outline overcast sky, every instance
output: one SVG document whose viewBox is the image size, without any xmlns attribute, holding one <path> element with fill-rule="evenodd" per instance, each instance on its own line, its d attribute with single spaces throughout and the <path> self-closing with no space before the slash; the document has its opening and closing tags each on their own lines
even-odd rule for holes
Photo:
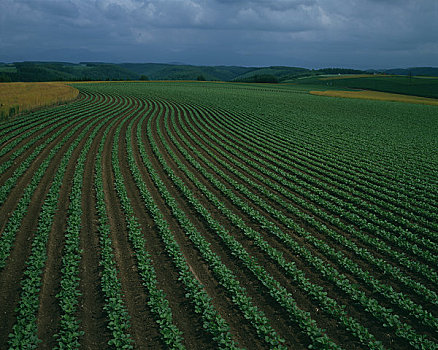
<svg viewBox="0 0 438 350">
<path fill-rule="evenodd" d="M 282 65 L 312 68 L 330 67 L 381 68 L 423 66 L 438 66 L 438 0 L 208 0 L 0 0 L 0 62 L 8 62 L 28 60 L 59 61 L 150 62 L 199 64 L 206 65 L 234 65 L 255 66 Z"/>
</svg>

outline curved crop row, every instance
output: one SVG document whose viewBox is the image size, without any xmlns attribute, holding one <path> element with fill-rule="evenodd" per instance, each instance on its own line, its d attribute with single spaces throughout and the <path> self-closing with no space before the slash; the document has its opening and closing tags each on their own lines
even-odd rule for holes
<svg viewBox="0 0 438 350">
<path fill-rule="evenodd" d="M 409 183 L 409 187 L 414 192 L 418 191 L 427 198 L 433 198 L 437 199 L 436 195 L 431 197 L 432 184 L 424 181 L 421 176 L 417 178 L 418 172 L 415 168 L 407 169 L 391 159 L 386 159 L 385 152 L 382 152 L 382 145 L 378 145 L 375 150 L 370 150 L 370 144 L 361 145 L 361 140 L 357 139 L 357 135 L 346 133 L 347 137 L 342 139 L 327 132 L 320 127 L 317 134 L 298 123 L 294 122 L 289 122 L 282 117 L 278 118 L 278 121 L 274 119 L 267 122 L 267 119 L 240 111 L 240 113 L 226 113 L 233 120 L 240 119 L 239 125 L 241 130 L 247 130 L 257 125 L 256 129 L 258 133 L 265 134 L 264 138 L 267 140 L 275 140 L 280 142 L 288 147 L 294 147 L 307 151 L 303 154 L 315 155 L 316 159 L 320 158 L 335 168 L 343 164 L 346 169 L 354 170 L 354 174 L 364 176 L 366 181 L 369 177 L 378 185 L 380 178 L 384 182 L 390 179 L 399 183 L 404 189 Z M 362 155 L 370 153 L 376 157 L 378 161 L 367 158 L 363 159 Z M 294 139 L 284 133 L 284 130 L 290 130 L 294 130 Z M 356 139 L 355 148 L 351 148 L 351 135 Z M 331 144 L 323 141 L 335 137 L 336 142 Z M 436 181 L 436 170 L 434 173 L 429 171 L 435 178 L 434 184 Z M 406 179 L 411 179 L 415 181 L 406 182 Z"/>
<path fill-rule="evenodd" d="M 219 281 L 230 294 L 233 301 L 255 328 L 258 334 L 269 346 L 280 349 L 285 348 L 281 344 L 285 341 L 277 335 L 270 325 L 269 321 L 261 310 L 254 306 L 251 299 L 247 294 L 244 287 L 242 287 L 232 272 L 224 265 L 219 257 L 212 251 L 204 237 L 201 235 L 178 205 L 167 189 L 163 182 L 159 178 L 149 162 L 145 162 L 145 166 L 148 167 L 148 171 L 161 194 L 184 230 L 187 235 L 194 244 L 209 265 Z M 151 128 L 151 119 L 149 119 L 147 125 L 149 141 L 156 156 L 160 159 L 161 155 L 152 141 Z"/>
<path fill-rule="evenodd" d="M 222 121 L 223 117 L 218 114 L 216 118 L 203 120 L 204 123 L 208 123 L 210 129 L 215 130 L 219 135 L 224 134 L 231 145 L 230 141 L 250 151 L 249 155 L 256 154 L 263 165 L 287 174 L 285 178 L 293 182 L 295 177 L 317 186 L 337 197 L 346 199 L 359 208 L 367 209 L 377 219 L 380 215 L 389 222 L 398 225 L 411 227 L 423 234 L 430 235 L 430 232 L 420 226 L 424 225 L 438 228 L 436 221 L 438 217 L 431 204 L 415 199 L 415 205 L 405 206 L 401 209 L 396 206 L 403 206 L 405 202 L 409 203 L 412 193 L 411 191 L 406 192 L 405 197 L 401 197 L 401 188 L 389 195 L 385 194 L 385 186 L 380 182 L 377 187 L 371 185 L 368 178 L 361 183 L 356 174 L 347 169 L 335 171 L 327 165 L 330 161 L 326 160 L 322 163 L 320 158 L 314 157 L 310 163 L 307 149 L 303 150 L 302 156 L 294 147 L 293 151 L 273 145 L 266 137 L 260 136 L 255 132 L 251 135 L 249 130 L 244 132 L 245 128 L 252 130 L 248 125 L 243 128 L 240 124 L 234 125 L 233 120 Z M 419 224 L 411 224 L 412 219 Z M 417 211 L 415 215 L 410 211 Z M 292 178 L 288 173 L 294 174 Z M 427 194 L 434 193 L 429 190 Z M 380 206 L 386 210 L 379 209 Z"/>
<path fill-rule="evenodd" d="M 286 262 L 281 253 L 267 244 L 256 231 L 246 226 L 242 220 L 228 208 L 196 178 L 176 156 L 171 149 L 158 129 L 161 141 L 169 154 L 179 167 L 205 196 L 247 236 L 279 265 L 289 273 L 294 280 L 300 283 L 305 292 L 311 294 L 314 299 L 321 304 L 325 311 L 337 318 L 362 342 L 371 348 L 380 349 L 383 348 L 368 331 L 355 320 L 347 316 L 343 309 L 319 287 L 309 282 L 301 271 L 297 270 L 294 265 Z M 197 212 L 207 221 L 211 229 L 223 240 L 234 256 L 238 259 L 264 283 L 269 290 L 270 286 L 276 285 L 277 292 L 273 293 L 278 302 L 290 312 L 291 317 L 312 340 L 315 348 L 325 348 L 336 347 L 322 331 L 318 329 L 315 322 L 310 318 L 310 314 L 299 309 L 296 304 L 292 306 L 294 302 L 293 297 L 258 265 L 256 259 L 250 256 L 243 246 L 232 237 L 223 226 L 213 219 L 209 212 L 196 198 L 190 190 L 186 187 L 181 179 L 174 175 L 171 168 L 161 159 L 163 167 L 174 182 Z M 169 137 L 175 143 L 177 142 L 166 126 Z M 164 117 L 165 123 L 167 119 L 167 112 Z M 288 302 L 284 301 L 284 297 L 288 297 Z"/>
<path fill-rule="evenodd" d="M 237 170 L 231 170 L 232 173 L 240 177 L 245 182 L 249 183 L 267 196 L 286 208 L 290 212 L 303 220 L 325 235 L 330 232 L 329 237 L 334 237 L 336 241 L 346 244 L 354 251 L 358 251 L 362 257 L 367 252 L 353 247 L 353 242 L 340 236 L 315 219 L 299 210 L 298 208 L 284 202 L 277 196 L 268 190 L 270 187 L 281 193 L 302 207 L 311 211 L 354 237 L 358 237 L 363 241 L 397 259 L 402 265 L 421 273 L 428 279 L 435 280 L 435 272 L 428 267 L 414 260 L 405 257 L 404 253 L 400 253 L 390 248 L 383 242 L 373 238 L 344 224 L 339 220 L 329 215 L 324 211 L 316 209 L 309 199 L 318 202 L 315 196 L 307 196 L 306 200 L 306 192 L 300 191 L 295 182 L 288 182 L 282 181 L 278 174 L 261 167 L 244 156 L 244 150 L 236 151 L 223 144 L 219 141 L 206 130 L 201 128 L 204 134 L 209 136 L 214 143 L 207 141 L 207 145 L 217 143 L 231 154 L 235 155 L 245 162 L 232 162 L 242 168 L 246 168 L 245 164 L 251 165 L 265 174 L 269 174 L 272 179 L 279 183 L 270 182 L 268 177 L 257 176 L 257 174 L 251 171 L 246 171 L 268 185 L 267 189 L 258 185 L 242 175 Z M 419 284 L 403 275 L 401 272 L 383 261 L 375 258 L 370 255 L 365 255 L 365 259 L 371 263 L 375 264 L 385 272 L 389 272 L 397 279 L 411 288 L 415 289 L 421 295 L 430 295 L 432 298 L 428 301 L 437 302 L 436 295 L 432 294 Z M 285 184 L 290 188 L 301 194 L 305 199 L 302 199 L 278 185 L 278 183 Z M 279 212 L 277 212 L 281 221 L 286 222 L 292 223 Z M 198 142 L 198 147 L 203 147 Z M 225 164 L 218 159 L 218 162 Z M 231 161 L 233 157 L 228 157 Z"/>
<path fill-rule="evenodd" d="M 128 332 L 130 327 L 129 316 L 124 302 L 122 297 L 121 284 L 119 278 L 110 236 L 110 228 L 106 206 L 105 199 L 102 175 L 102 154 L 105 142 L 110 128 L 115 124 L 116 120 L 113 120 L 107 127 L 102 137 L 95 161 L 95 178 L 96 208 L 98 215 L 101 251 L 100 255 L 100 259 L 102 267 L 101 287 L 104 295 L 106 303 L 104 307 L 109 319 L 108 326 L 112 334 L 112 338 L 107 345 L 113 346 L 117 349 L 132 349 L 132 339 Z"/>
<path fill-rule="evenodd" d="M 325 143 L 317 144 L 312 144 L 312 147 L 306 146 L 306 137 L 298 141 L 293 139 L 283 139 L 278 142 L 276 134 L 268 134 L 268 130 L 264 129 L 263 124 L 251 123 L 252 117 L 245 114 L 231 114 L 224 112 L 223 116 L 218 115 L 212 120 L 207 120 L 217 131 L 232 129 L 238 134 L 241 139 L 247 141 L 246 145 L 252 144 L 264 147 L 269 146 L 273 152 L 273 156 L 284 162 L 292 161 L 295 166 L 295 158 L 301 161 L 303 166 L 311 166 L 323 173 L 332 176 L 339 175 L 336 180 L 347 182 L 350 177 L 353 181 L 346 183 L 356 186 L 356 180 L 364 186 L 359 188 L 367 193 L 368 189 L 372 190 L 373 195 L 377 195 L 379 197 L 381 193 L 387 193 L 391 195 L 396 199 L 395 204 L 402 205 L 406 202 L 415 204 L 413 207 L 424 205 L 430 208 L 427 203 L 432 199 L 434 203 L 438 203 L 433 198 L 434 193 L 430 186 L 420 191 L 421 197 L 415 197 L 417 191 L 411 187 L 404 189 L 407 182 L 405 181 L 395 185 L 394 180 L 390 181 L 385 177 L 374 180 L 370 173 L 374 168 L 379 166 L 381 163 L 373 163 L 360 170 L 355 168 L 356 162 L 351 162 L 345 163 L 345 158 L 349 156 L 349 152 L 354 151 L 350 148 L 345 148 L 338 149 L 334 152 L 330 152 Z M 322 148 L 321 152 L 315 152 L 315 148 Z M 252 135 L 257 138 L 248 138 L 248 135 Z M 406 196 L 400 196 L 401 190 Z M 357 161 L 357 157 L 352 159 Z M 408 206 L 407 210 L 412 210 Z M 383 174 L 378 173 L 380 177 Z M 391 189 L 389 193 L 387 188 Z"/>
<path fill-rule="evenodd" d="M 17 310 L 18 312 L 17 321 L 10 336 L 10 344 L 11 348 L 21 349 L 23 346 L 30 347 L 36 347 L 38 343 L 36 318 L 39 304 L 38 297 L 41 286 L 41 278 L 47 256 L 46 247 L 52 225 L 53 219 L 58 202 L 60 188 L 62 184 L 65 171 L 73 152 L 90 129 L 100 120 L 98 118 L 87 125 L 71 145 L 63 157 L 52 181 L 52 185 L 46 197 L 39 220 L 38 227 L 32 246 L 32 252 L 27 262 L 28 269 L 25 272 L 25 278 L 22 282 L 22 291 L 21 300 Z M 86 147 L 81 155 L 79 162 L 85 158 L 83 154 L 88 150 L 90 144 L 96 134 L 105 121 L 103 121 L 92 132 L 88 139 L 88 148 Z M 64 343 L 74 347 L 74 343 L 69 341 Z M 64 282 L 62 288 L 68 288 Z M 75 220 L 74 215 L 70 220 Z M 79 176 L 75 174 L 75 179 Z"/>
<path fill-rule="evenodd" d="M 263 177 L 267 179 L 271 178 L 292 190 L 301 194 L 315 202 L 320 203 L 323 208 L 335 209 L 335 215 L 340 215 L 350 220 L 361 228 L 366 228 L 372 232 L 390 241 L 395 243 L 404 249 L 408 249 L 425 259 L 430 261 L 434 265 L 437 257 L 426 249 L 417 246 L 406 241 L 407 237 L 411 238 L 418 243 L 420 242 L 424 245 L 433 250 L 436 244 L 427 239 L 419 238 L 405 229 L 398 229 L 393 226 L 390 233 L 378 228 L 368 221 L 373 220 L 373 216 L 367 213 L 361 214 L 367 219 L 362 219 L 355 213 L 355 207 L 350 205 L 345 208 L 349 210 L 340 211 L 339 207 L 343 202 L 328 193 L 335 191 L 332 186 L 324 186 L 325 192 L 311 186 L 313 180 L 291 169 L 286 171 L 270 164 L 257 156 L 252 156 L 250 160 L 246 155 L 245 149 L 235 145 L 241 142 L 236 140 L 232 144 L 229 140 L 225 140 L 226 145 L 219 141 L 228 152 L 243 160 L 243 164 L 249 164 L 257 169 L 264 174 L 270 177 Z M 385 247 L 385 243 L 362 234 L 358 235 L 364 242 L 375 246 L 404 262 L 405 266 L 415 269 L 416 272 L 421 271 L 425 272 L 427 277 L 431 274 L 427 267 L 423 267 L 420 263 L 403 258 L 403 254 L 396 251 L 389 250 Z M 283 189 L 281 193 L 286 193 L 286 196 L 305 207 L 315 208 L 292 193 L 289 193 Z M 328 219 L 336 226 L 341 225 L 341 229 L 345 230 L 346 225 L 339 220 Z M 321 215 L 326 219 L 331 217 L 319 209 L 311 209 Z M 337 205 L 318 197 L 329 197 Z M 207 135 L 216 142 L 217 138 L 206 131 Z M 400 237 L 394 235 L 394 231 L 400 233 Z M 317 186 L 322 186 L 320 182 L 316 182 Z M 291 175 L 295 173 L 300 174 L 299 176 Z M 307 189 L 313 190 L 313 193 L 307 191 Z M 304 190 L 297 185 L 304 186 Z M 277 183 L 276 187 L 281 188 Z M 262 166 L 258 165 L 258 161 Z"/>
<path fill-rule="evenodd" d="M 74 127 L 69 129 L 69 131 L 62 140 L 59 141 L 51 150 L 48 156 L 44 160 L 34 174 L 30 182 L 26 187 L 23 194 L 18 203 L 15 209 L 12 213 L 7 222 L 4 230 L 0 238 L 0 270 L 5 266 L 7 257 L 8 257 L 14 241 L 15 235 L 21 225 L 21 222 L 27 211 L 27 209 L 32 199 L 33 194 L 37 188 L 40 181 L 50 166 L 52 160 L 65 143 L 67 143 L 70 138 L 88 122 L 89 115 Z M 102 112 L 96 116 L 95 114 L 94 118 L 98 117 L 102 118 L 106 115 Z"/>
<path fill-rule="evenodd" d="M 67 227 L 65 235 L 65 242 L 62 260 L 63 272 L 60 283 L 61 289 L 57 296 L 62 312 L 59 331 L 55 336 L 58 341 L 57 348 L 61 349 L 70 348 L 80 348 L 79 337 L 84 333 L 79 328 L 79 320 L 75 319 L 80 296 L 79 285 L 80 281 L 79 276 L 79 265 L 81 260 L 80 237 L 82 209 L 81 207 L 82 187 L 85 163 L 87 155 L 93 141 L 99 130 L 106 122 L 117 114 L 122 113 L 123 111 L 115 111 L 111 114 L 106 115 L 104 121 L 99 124 L 94 130 L 83 147 L 76 164 L 71 192 L 69 197 L 70 203 L 68 210 L 68 214 Z M 122 105 L 126 109 L 130 107 L 132 101 L 128 98 L 127 104 Z"/>
<path fill-rule="evenodd" d="M 211 333 L 219 348 L 230 349 L 237 349 L 237 346 L 233 340 L 229 331 L 229 327 L 225 321 L 215 309 L 209 297 L 198 280 L 193 275 L 186 263 L 185 259 L 170 229 L 158 207 L 155 203 L 150 193 L 147 189 L 142 179 L 133 157 L 132 153 L 128 152 L 127 156 L 131 172 L 134 177 L 146 207 L 151 214 L 158 228 L 167 252 L 171 257 L 178 271 L 180 278 L 184 285 L 186 290 L 186 295 L 195 306 L 195 312 L 200 313 L 203 319 L 203 325 L 206 330 Z M 148 171 L 152 170 L 141 139 L 141 123 L 145 121 L 146 115 L 139 120 L 137 132 L 138 144 L 143 161 L 147 165 Z M 127 130 L 126 139 L 128 150 L 131 146 L 131 139 L 130 135 L 133 123 L 131 120 Z"/>
<path fill-rule="evenodd" d="M 135 215 L 125 188 L 123 176 L 120 169 L 118 155 L 118 141 L 121 129 L 126 118 L 117 127 L 114 137 L 112 152 L 112 164 L 115 177 L 115 186 L 125 214 L 129 237 L 133 245 L 137 260 L 138 269 L 150 298 L 148 303 L 152 311 L 156 317 L 164 343 L 169 347 L 175 349 L 184 349 L 182 334 L 180 330 L 173 324 L 172 317 L 172 312 L 163 291 L 158 288 L 156 274 L 149 253 L 145 249 L 146 243 L 142 235 L 141 228 Z"/>
<path fill-rule="evenodd" d="M 245 234 L 249 234 L 251 238 L 259 242 L 257 245 L 264 249 L 269 249 L 264 251 L 269 254 L 271 258 L 278 259 L 278 253 L 271 247 L 265 243 L 260 243 L 261 238 L 256 232 L 245 225 L 241 219 L 238 219 L 238 217 L 223 205 L 219 204 L 220 202 L 213 194 L 208 192 L 206 188 L 197 180 L 195 176 L 188 171 L 173 154 L 172 157 L 179 164 L 179 168 L 183 170 L 194 183 L 195 181 L 198 188 L 203 187 L 203 192 L 208 198 L 216 203 L 218 208 L 228 217 L 233 221 L 233 223 L 241 228 Z M 394 293 L 391 289 L 385 291 L 383 287 L 377 290 L 383 290 L 387 295 L 387 297 L 402 308 L 407 309 L 414 317 L 418 318 L 431 327 L 437 327 L 438 323 L 435 318 L 431 316 L 431 314 L 424 311 L 420 305 L 416 305 L 408 298 L 400 293 L 398 294 Z M 177 144 L 177 142 L 172 134 L 168 132 L 170 137 L 175 144 Z M 178 133 L 178 129 L 175 125 L 175 129 Z M 172 151 L 168 148 L 167 148 L 168 152 Z M 297 274 L 293 277 L 296 278 Z"/>
<path fill-rule="evenodd" d="M 85 101 L 81 109 L 72 109 L 65 113 L 58 115 L 58 117 L 53 120 L 46 121 L 46 118 L 43 123 L 32 129 L 22 134 L 17 140 L 16 144 L 30 137 L 32 137 L 28 142 L 23 145 L 17 150 L 10 155 L 9 160 L 1 164 L 0 173 L 2 173 L 8 169 L 13 163 L 16 158 L 17 158 L 28 149 L 32 147 L 37 141 L 44 138 L 51 132 L 57 128 L 61 125 L 75 118 L 77 118 L 77 114 L 87 110 L 89 106 Z M 3 147 L 1 153 L 5 154 L 10 151 L 14 148 L 15 144 L 11 142 L 7 146 Z M 37 136 L 33 135 L 37 134 Z M 0 153 L 0 157 L 2 156 Z"/>
<path fill-rule="evenodd" d="M 0 136 L 1 134 L 0 145 L 10 141 L 7 146 L 3 146 L 0 150 L 0 157 L 5 154 L 23 139 L 23 135 L 29 133 L 35 133 L 40 128 L 42 124 L 51 123 L 59 119 L 59 115 L 71 112 L 75 110 L 79 111 L 90 104 L 88 103 L 101 95 L 93 95 L 79 102 L 54 109 L 49 109 L 45 111 L 36 113 L 35 119 L 29 116 L 23 118 L 22 122 L 7 123 L 1 131 Z"/>
<path fill-rule="evenodd" d="M 325 266 L 321 260 L 311 255 L 306 249 L 299 245 L 277 227 L 270 222 L 253 208 L 237 197 L 222 184 L 216 180 L 207 172 L 189 155 L 184 150 L 179 147 L 180 151 L 184 153 L 187 159 L 191 162 L 193 166 L 211 181 L 220 190 L 245 212 L 267 229 L 273 234 L 277 236 L 289 247 L 300 252 L 307 261 L 316 267 L 326 276 L 355 300 L 363 305 L 365 309 L 370 311 L 374 316 L 385 324 L 400 328 L 397 332 L 400 336 L 409 340 L 412 345 L 421 348 L 422 344 L 430 342 L 423 336 L 419 335 L 412 327 L 400 321 L 398 316 L 392 314 L 391 310 L 381 306 L 375 302 L 375 299 L 369 298 L 362 292 L 349 283 L 347 279 L 333 268 Z M 295 224 L 294 230 L 325 254 L 328 254 L 334 258 L 350 272 L 357 273 L 366 280 L 370 278 L 369 273 L 361 270 L 355 263 L 348 259 L 340 252 L 336 252 L 330 248 L 322 241 L 317 239 Z M 217 169 L 215 170 L 221 174 L 221 178 L 226 178 L 225 174 Z M 196 149 L 192 150 L 196 153 L 198 157 L 202 157 Z M 254 196 L 251 200 L 255 200 Z"/>
<path fill-rule="evenodd" d="M 83 120 L 89 117 L 95 113 L 99 110 L 100 105 L 94 106 L 94 108 L 90 109 L 79 117 L 76 114 L 76 117 L 71 119 L 70 123 L 66 124 L 56 132 L 49 137 L 44 143 L 34 149 L 32 153 L 25 159 L 21 162 L 19 166 L 14 172 L 0 188 L 0 206 L 2 206 L 11 190 L 15 187 L 17 181 L 25 172 L 29 168 L 32 163 L 47 147 L 52 142 L 65 131 L 71 129 L 71 125 Z M 109 107 L 98 112 L 98 115 L 102 115 Z M 54 147 L 58 147 L 61 142 Z"/>
<path fill-rule="evenodd" d="M 0 348 L 102 348 L 129 349 L 150 347 L 173 349 L 307 348 L 322 349 L 438 349 L 438 215 L 435 208 L 438 203 L 436 157 L 425 154 L 437 144 L 431 127 L 421 140 L 422 123 L 434 114 L 428 108 L 412 107 L 412 114 L 393 105 L 403 116 L 383 118 L 382 125 L 368 125 L 385 113 L 376 109 L 347 114 L 354 103 L 334 100 L 322 101 L 291 85 L 261 86 L 238 84 L 182 82 L 78 83 L 79 97 L 72 103 L 28 113 L 0 124 L 0 215 L 5 219 L 0 225 L 0 302 L 5 311 L 0 314 Z M 416 129 L 407 135 L 398 123 L 408 115 Z M 379 106 L 371 103 L 358 103 L 365 108 Z M 383 111 L 391 111 L 391 105 L 385 103 Z"/>
<path fill-rule="evenodd" d="M 359 227 L 367 229 L 371 233 L 385 235 L 380 227 L 390 231 L 391 235 L 386 235 L 385 238 L 394 240 L 403 245 L 407 244 L 404 239 L 408 239 L 427 248 L 438 249 L 437 243 L 430 241 L 427 236 L 434 237 L 431 232 L 414 224 L 408 222 L 406 227 L 395 226 L 390 220 L 382 220 L 372 211 L 365 209 L 370 206 L 364 202 L 355 200 L 353 196 L 344 192 L 336 190 L 333 186 L 312 178 L 301 171 L 288 167 L 287 170 L 279 168 L 277 164 L 273 165 L 257 156 L 252 156 L 250 161 L 247 152 L 239 147 L 245 145 L 245 148 L 250 150 L 256 154 L 260 154 L 261 148 L 250 147 L 249 142 L 243 144 L 243 135 L 235 136 L 230 123 L 227 128 L 223 125 L 217 129 L 215 135 L 223 140 L 221 144 L 225 143 L 226 150 L 243 159 L 245 163 L 249 162 L 253 165 L 262 164 L 261 171 L 266 175 L 270 175 L 274 171 L 276 175 L 273 179 L 286 183 L 290 189 L 296 190 L 297 184 L 304 188 L 300 191 L 311 191 L 307 196 L 312 196 L 312 199 L 322 197 L 321 201 L 323 201 L 322 207 L 329 209 L 337 215 L 342 213 L 342 217 L 348 220 Z M 207 119 L 203 118 L 196 122 L 202 123 L 211 130 L 212 125 L 210 120 L 207 125 Z M 417 234 L 410 232 L 405 228 L 410 228 L 414 230 Z M 400 237 L 399 241 L 393 233 L 397 233 Z M 227 130 L 226 136 L 222 135 L 223 130 Z M 237 153 L 233 152 L 233 148 L 240 151 Z M 383 212 L 383 218 L 388 215 Z M 427 237 L 418 236 L 421 233 Z M 258 139 L 253 136 L 252 141 Z M 418 251 L 416 247 L 413 247 L 414 251 Z M 266 144 L 262 149 L 267 149 Z M 242 158 L 245 153 L 247 155 Z"/>
</svg>

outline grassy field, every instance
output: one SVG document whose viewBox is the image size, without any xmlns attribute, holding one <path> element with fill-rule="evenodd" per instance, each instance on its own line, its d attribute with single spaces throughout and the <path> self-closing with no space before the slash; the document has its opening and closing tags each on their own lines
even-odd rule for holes
<svg viewBox="0 0 438 350">
<path fill-rule="evenodd" d="M 0 83 L 0 119 L 6 119 L 21 112 L 30 111 L 40 107 L 52 105 L 70 101 L 76 98 L 79 92 L 77 89 L 62 83 L 50 82 L 44 83 Z"/>
<path fill-rule="evenodd" d="M 358 89 L 378 91 L 399 94 L 403 94 L 431 98 L 438 98 L 438 77 L 414 77 L 404 76 L 382 75 L 342 75 L 340 76 L 312 77 L 294 80 L 293 83 L 304 86 L 312 86 L 319 89 L 323 88 L 328 89 L 336 89 L 340 90 L 345 89 Z"/>
<path fill-rule="evenodd" d="M 383 92 L 366 90 L 358 91 L 348 91 L 330 90 L 325 91 L 310 91 L 311 94 L 322 96 L 333 97 L 351 98 L 360 99 L 375 100 L 386 101 L 401 102 L 421 104 L 432 105 L 438 106 L 438 99 L 427 98 L 407 95 L 387 93 Z"/>
<path fill-rule="evenodd" d="M 330 98 L 309 94 L 310 85 L 282 85 L 191 82 L 78 83 L 79 96 L 74 102 L 40 110 L 0 124 L 0 228 L 0 348 L 204 349 L 438 349 L 438 130 L 437 106 L 375 100 Z"/>
</svg>

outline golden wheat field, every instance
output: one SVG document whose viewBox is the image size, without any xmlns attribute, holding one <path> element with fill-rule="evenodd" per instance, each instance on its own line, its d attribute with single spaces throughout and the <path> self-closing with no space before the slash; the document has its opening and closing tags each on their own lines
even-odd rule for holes
<svg viewBox="0 0 438 350">
<path fill-rule="evenodd" d="M 78 94 L 78 90 L 66 84 L 58 82 L 49 82 L 27 83 L 15 82 L 13 83 L 4 83 L 0 84 L 0 115 L 2 118 L 12 116 L 20 112 L 28 111 L 40 107 L 52 105 L 59 103 L 70 101 L 76 98 Z"/>
</svg>

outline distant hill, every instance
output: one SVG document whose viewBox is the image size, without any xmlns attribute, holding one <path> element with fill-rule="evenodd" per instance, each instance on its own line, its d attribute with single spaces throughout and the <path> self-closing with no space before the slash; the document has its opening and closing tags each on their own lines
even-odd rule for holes
<svg viewBox="0 0 438 350">
<path fill-rule="evenodd" d="M 401 69 L 403 68 L 390 69 L 384 70 L 384 73 L 394 75 L 405 75 L 410 76 L 408 75 L 417 76 L 425 76 L 438 77 L 438 68 L 432 67 L 412 67 L 414 68 L 409 68 Z"/>
<path fill-rule="evenodd" d="M 279 82 L 287 79 L 291 79 L 299 76 L 310 75 L 311 71 L 309 69 L 296 67 L 276 66 L 271 66 L 267 67 L 254 68 L 245 73 L 238 76 L 233 79 L 233 81 L 240 81 L 249 82 L 254 80 L 254 78 L 257 83 L 257 77 L 269 77 L 276 78 Z"/>
<path fill-rule="evenodd" d="M 0 81 L 18 81 L 33 82 L 56 81 L 98 80 L 115 80 L 138 79 L 137 74 L 124 68 L 114 64 L 100 63 L 88 63 L 74 64 L 66 62 L 17 62 L 12 64 L 0 66 Z"/>
<path fill-rule="evenodd" d="M 317 77 L 321 75 L 331 75 L 360 74 L 370 72 L 345 68 L 325 68 L 316 70 L 297 67 L 280 66 L 260 67 L 225 66 L 199 66 L 183 64 L 139 63 L 128 63 L 116 64 L 100 62 L 83 62 L 79 63 L 59 62 L 17 62 L 13 63 L 0 63 L 0 81 L 73 81 L 84 80 L 88 81 L 105 80 L 136 80 L 140 79 L 159 80 L 204 80 L 258 82 L 276 82 L 293 81 L 305 77 Z M 392 74 L 412 76 L 438 76 L 438 68 L 428 67 L 416 67 L 405 69 L 393 69 L 382 71 L 374 71 L 388 74 Z"/>
<path fill-rule="evenodd" d="M 145 75 L 151 80 L 195 80 L 202 75 L 207 80 L 229 81 L 240 75 L 244 74 L 254 68 L 234 66 L 196 66 L 192 65 L 170 64 L 147 63 L 139 64 L 126 63 L 124 64 L 119 64 L 119 66 L 136 73 L 138 76 Z"/>
</svg>

